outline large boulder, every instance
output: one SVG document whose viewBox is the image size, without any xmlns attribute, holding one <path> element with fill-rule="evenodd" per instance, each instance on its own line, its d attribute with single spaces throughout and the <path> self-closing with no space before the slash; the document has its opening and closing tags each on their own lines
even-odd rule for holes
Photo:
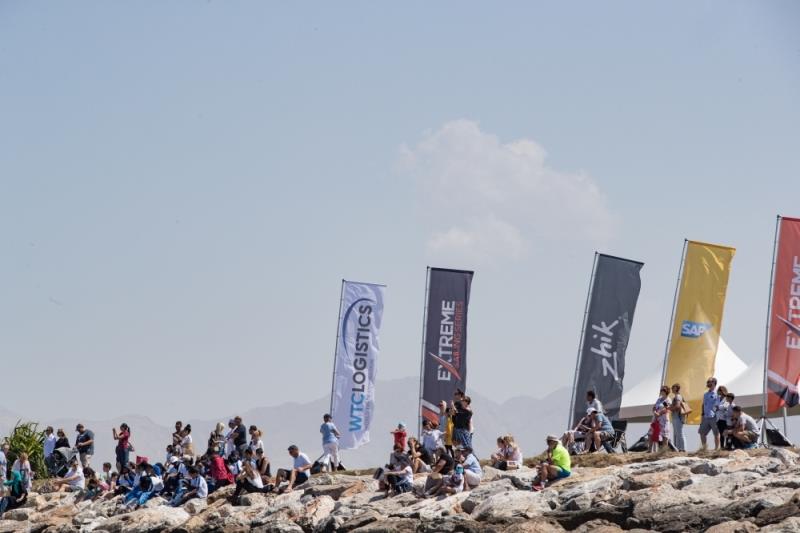
<svg viewBox="0 0 800 533">
<path fill-rule="evenodd" d="M 153 533 L 179 526 L 188 520 L 191 516 L 182 508 L 176 508 L 164 506 L 157 508 L 136 510 L 130 513 L 118 515 L 105 521 L 101 530 L 111 533 Z"/>
</svg>

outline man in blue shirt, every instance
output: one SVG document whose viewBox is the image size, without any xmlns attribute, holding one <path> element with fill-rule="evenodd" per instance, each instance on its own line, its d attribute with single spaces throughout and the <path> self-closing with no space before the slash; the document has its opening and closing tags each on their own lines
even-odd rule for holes
<svg viewBox="0 0 800 533">
<path fill-rule="evenodd" d="M 602 442 L 611 441 L 614 437 L 614 430 L 611 422 L 608 417 L 601 413 L 596 409 L 591 410 L 590 418 L 592 425 L 592 429 L 586 434 L 585 443 L 586 450 L 590 450 L 593 442 L 595 451 L 600 450 Z"/>
<path fill-rule="evenodd" d="M 322 443 L 326 461 L 322 462 L 329 462 L 331 471 L 336 471 L 340 465 L 338 447 L 338 441 L 340 434 L 334 423 L 330 414 L 325 414 L 323 418 L 323 423 L 320 428 L 320 432 L 322 435 Z"/>
<path fill-rule="evenodd" d="M 698 432 L 700 436 L 701 444 L 701 450 L 705 450 L 707 446 L 706 438 L 710 430 L 714 434 L 715 450 L 718 450 L 720 446 L 720 439 L 719 430 L 716 420 L 716 415 L 719 404 L 719 398 L 715 391 L 717 384 L 717 380 L 713 377 L 709 377 L 706 384 L 708 388 L 703 397 L 702 412 L 702 417 Z"/>
<path fill-rule="evenodd" d="M 80 423 L 76 427 L 76 431 L 78 434 L 75 447 L 79 453 L 81 462 L 83 468 L 89 468 L 91 458 L 94 454 L 94 433 L 90 430 L 85 428 L 84 424 Z"/>
</svg>

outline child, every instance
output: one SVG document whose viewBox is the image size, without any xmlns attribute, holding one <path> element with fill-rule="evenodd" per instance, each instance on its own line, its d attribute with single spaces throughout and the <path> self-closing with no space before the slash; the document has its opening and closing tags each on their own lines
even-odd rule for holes
<svg viewBox="0 0 800 533">
<path fill-rule="evenodd" d="M 407 438 L 406 427 L 404 423 L 400 422 L 395 430 L 389 432 L 394 436 L 394 445 L 395 447 L 399 446 L 402 450 L 405 450 L 407 446 Z"/>
<path fill-rule="evenodd" d="M 650 453 L 654 453 L 658 452 L 661 439 L 661 427 L 658 418 L 655 416 L 650 425 L 649 438 L 649 449 Z"/>
</svg>

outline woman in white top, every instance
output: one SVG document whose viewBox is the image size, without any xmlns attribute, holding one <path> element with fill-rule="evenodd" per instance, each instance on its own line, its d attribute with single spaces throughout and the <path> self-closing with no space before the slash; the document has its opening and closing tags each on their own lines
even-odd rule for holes
<svg viewBox="0 0 800 533">
<path fill-rule="evenodd" d="M 28 457 L 28 453 L 22 452 L 12 465 L 12 470 L 19 473 L 23 481 L 26 490 L 31 491 L 32 487 L 33 472 Z"/>
<path fill-rule="evenodd" d="M 264 450 L 264 445 L 262 439 L 262 432 L 255 426 L 251 426 L 249 431 L 251 439 L 249 445 L 249 447 L 255 455 L 256 450 L 260 449 Z"/>
<path fill-rule="evenodd" d="M 511 435 L 506 435 L 504 439 L 506 454 L 506 460 L 508 464 L 508 469 L 518 468 L 522 466 L 523 456 L 522 451 L 515 441 L 514 437 Z"/>
<path fill-rule="evenodd" d="M 183 456 L 193 458 L 194 456 L 193 442 L 191 434 L 192 429 L 191 424 L 188 424 L 183 428 L 182 433 L 183 437 L 180 444 Z"/>
<path fill-rule="evenodd" d="M 229 431 L 225 435 L 225 444 L 224 455 L 227 459 L 236 448 L 233 442 L 234 441 L 234 437 L 236 425 L 234 419 L 230 419 L 228 423 Z"/>
</svg>

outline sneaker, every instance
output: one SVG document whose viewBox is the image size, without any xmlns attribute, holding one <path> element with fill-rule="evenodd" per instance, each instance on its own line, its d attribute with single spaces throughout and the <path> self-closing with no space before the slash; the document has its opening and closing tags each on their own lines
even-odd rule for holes
<svg viewBox="0 0 800 533">
<path fill-rule="evenodd" d="M 537 483 L 532 486 L 532 490 L 537 492 L 540 491 L 544 490 L 546 488 L 546 484 L 542 482 L 538 482 L 540 483 Z"/>
</svg>

